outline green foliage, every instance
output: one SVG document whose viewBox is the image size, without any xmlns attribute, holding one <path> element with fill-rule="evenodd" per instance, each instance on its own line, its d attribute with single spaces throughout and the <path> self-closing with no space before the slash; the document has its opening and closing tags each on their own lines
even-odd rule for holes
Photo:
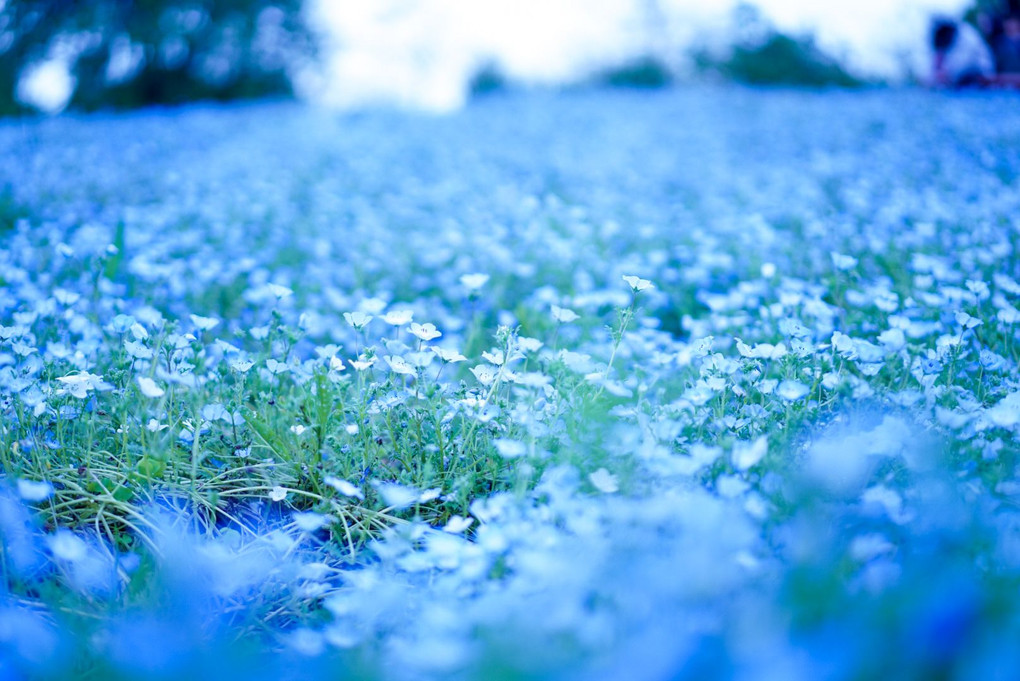
<svg viewBox="0 0 1020 681">
<path fill-rule="evenodd" d="M 702 69 L 716 71 L 728 79 L 738 82 L 755 85 L 782 85 L 812 87 L 860 87 L 864 84 L 861 80 L 850 74 L 837 62 L 819 50 L 810 37 L 795 38 L 781 33 L 773 33 L 762 45 L 736 45 L 729 56 L 721 60 L 714 60 L 706 55 L 698 55 L 697 62 Z"/>
<path fill-rule="evenodd" d="M 779 31 L 768 23 L 753 6 L 741 5 L 734 11 L 737 39 L 729 53 L 721 58 L 703 50 L 694 54 L 695 65 L 702 71 L 717 73 L 729 80 L 752 85 L 777 85 L 815 88 L 822 87 L 861 87 L 866 83 L 847 71 L 837 60 L 820 49 L 811 35 L 792 36 Z"/>
<path fill-rule="evenodd" d="M 653 56 L 647 55 L 608 69 L 599 74 L 596 80 L 600 84 L 611 87 L 626 88 L 656 89 L 669 86 L 673 81 L 673 76 L 669 68 L 659 59 Z"/>
<path fill-rule="evenodd" d="M 295 60 L 313 53 L 312 37 L 300 17 L 301 0 L 206 0 L 195 2 L 173 0 L 70 2 L 63 0 L 36 0 L 27 2 L 8 2 L 0 7 L 0 36 L 11 45 L 0 56 L 0 114 L 22 113 L 27 107 L 17 99 L 17 83 L 28 67 L 58 55 L 69 59 L 76 82 L 70 106 L 86 110 L 175 104 L 202 99 L 226 99 L 288 95 L 291 91 L 287 68 Z"/>
<path fill-rule="evenodd" d="M 509 86 L 508 78 L 498 65 L 493 62 L 486 62 L 473 74 L 469 81 L 468 90 L 470 98 L 477 98 L 507 90 Z"/>
</svg>

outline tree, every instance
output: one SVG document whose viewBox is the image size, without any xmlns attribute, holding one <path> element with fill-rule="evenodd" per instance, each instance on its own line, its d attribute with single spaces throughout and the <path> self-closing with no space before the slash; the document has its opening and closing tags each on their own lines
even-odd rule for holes
<svg viewBox="0 0 1020 681">
<path fill-rule="evenodd" d="M 65 59 L 77 80 L 70 106 L 87 110 L 108 107 L 131 107 L 158 104 L 175 104 L 198 99 L 220 99 L 291 94 L 289 73 L 296 61 L 311 55 L 315 48 L 311 34 L 301 17 L 301 0 L 94 0 L 88 3 L 71 0 L 10 0 L 0 5 L 0 114 L 25 110 L 17 98 L 17 82 L 28 67 L 50 58 Z"/>
</svg>

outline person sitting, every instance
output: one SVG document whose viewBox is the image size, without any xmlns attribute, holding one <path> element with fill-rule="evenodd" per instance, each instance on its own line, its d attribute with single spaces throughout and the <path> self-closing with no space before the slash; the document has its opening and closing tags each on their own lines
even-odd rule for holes
<svg viewBox="0 0 1020 681">
<path fill-rule="evenodd" d="M 997 72 L 1001 75 L 1009 75 L 1020 77 L 1020 14 L 1010 14 L 1002 19 L 1000 32 L 993 44 Z"/>
<path fill-rule="evenodd" d="M 937 18 L 932 24 L 931 43 L 933 54 L 931 84 L 937 87 L 963 87 L 988 85 L 995 77 L 995 64 L 992 53 L 978 31 L 969 24 L 946 18 Z"/>
</svg>

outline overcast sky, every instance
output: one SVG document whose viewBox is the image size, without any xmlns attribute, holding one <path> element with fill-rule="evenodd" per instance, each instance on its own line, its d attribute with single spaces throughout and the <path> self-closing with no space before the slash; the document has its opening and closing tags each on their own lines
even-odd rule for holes
<svg viewBox="0 0 1020 681">
<path fill-rule="evenodd" d="M 320 79 L 308 82 L 313 97 L 342 106 L 378 101 L 444 110 L 463 103 L 466 81 L 482 61 L 495 59 L 508 74 L 526 80 L 551 82 L 572 78 L 605 64 L 648 49 L 649 41 L 662 53 L 676 55 L 693 42 L 715 44 L 726 35 L 735 0 L 310 0 L 312 16 L 325 28 L 336 49 L 327 55 Z M 822 0 L 759 0 L 755 3 L 778 28 L 794 32 L 812 30 L 823 47 L 866 74 L 893 77 L 902 72 L 904 57 L 920 67 L 927 27 L 932 12 L 960 13 L 969 0 L 856 0 L 847 3 Z"/>
</svg>

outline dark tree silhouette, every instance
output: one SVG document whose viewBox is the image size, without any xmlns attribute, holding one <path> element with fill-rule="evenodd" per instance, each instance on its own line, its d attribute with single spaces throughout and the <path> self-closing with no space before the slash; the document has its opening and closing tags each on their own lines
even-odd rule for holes
<svg viewBox="0 0 1020 681">
<path fill-rule="evenodd" d="M 288 73 L 297 60 L 311 56 L 315 43 L 301 16 L 301 0 L 90 0 L 17 0 L 5 2 L 0 9 L 0 113 L 22 112 L 24 105 L 17 100 L 17 83 L 27 67 L 56 56 L 70 61 L 76 83 L 70 106 L 87 110 L 108 107 L 122 108 L 158 104 L 175 104 L 198 99 L 228 99 L 259 96 L 288 95 L 291 91 Z"/>
</svg>

